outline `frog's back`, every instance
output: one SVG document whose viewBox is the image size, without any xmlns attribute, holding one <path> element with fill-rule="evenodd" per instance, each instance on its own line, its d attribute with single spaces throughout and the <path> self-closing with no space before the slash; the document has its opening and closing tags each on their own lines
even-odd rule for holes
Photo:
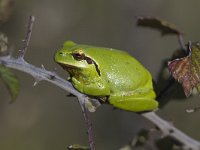
<svg viewBox="0 0 200 150">
<path fill-rule="evenodd" d="M 94 47 L 87 46 L 81 46 L 81 44 L 79 48 L 84 47 L 84 52 L 85 50 L 89 58 L 91 54 L 92 59 L 96 62 L 98 67 L 100 71 L 100 75 L 105 79 L 110 86 L 111 94 L 116 94 L 123 95 L 123 92 L 126 96 L 128 92 L 131 95 L 135 93 L 138 93 L 138 90 L 143 90 L 141 89 L 149 90 L 144 87 L 152 87 L 148 85 L 153 83 L 152 82 L 152 78 L 150 74 L 147 69 L 134 58 L 126 52 L 110 48 Z M 148 89 L 151 90 L 153 89 Z"/>
</svg>

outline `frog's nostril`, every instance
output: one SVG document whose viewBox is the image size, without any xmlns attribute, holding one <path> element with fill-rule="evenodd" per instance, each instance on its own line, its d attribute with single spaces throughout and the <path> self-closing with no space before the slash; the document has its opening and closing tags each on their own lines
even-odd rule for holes
<svg viewBox="0 0 200 150">
<path fill-rule="evenodd" d="M 65 56 L 66 54 L 63 52 L 59 52 L 60 57 L 61 56 Z"/>
</svg>

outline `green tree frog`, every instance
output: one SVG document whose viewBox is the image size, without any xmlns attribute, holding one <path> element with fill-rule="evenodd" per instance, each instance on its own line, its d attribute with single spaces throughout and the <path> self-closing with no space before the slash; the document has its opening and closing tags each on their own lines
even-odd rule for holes
<svg viewBox="0 0 200 150">
<path fill-rule="evenodd" d="M 137 112 L 148 111 L 154 110 L 158 107 L 158 103 L 155 99 L 156 95 L 154 91 L 152 81 L 152 77 L 148 70 L 134 58 L 126 52 L 110 48 L 96 47 L 87 45 L 83 45 L 77 44 L 71 41 L 68 41 L 64 43 L 62 48 L 56 52 L 54 60 L 65 69 L 70 75 L 70 80 L 75 88 L 79 91 L 85 94 L 99 98 L 106 98 L 107 101 L 115 107 L 125 110 Z"/>
</svg>

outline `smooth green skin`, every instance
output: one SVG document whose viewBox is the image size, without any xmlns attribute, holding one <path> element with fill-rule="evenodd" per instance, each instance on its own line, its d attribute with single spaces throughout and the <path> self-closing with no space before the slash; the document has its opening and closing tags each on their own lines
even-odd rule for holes
<svg viewBox="0 0 200 150">
<path fill-rule="evenodd" d="M 127 53 L 122 51 L 109 48 L 96 47 L 87 45 L 80 45 L 75 43 L 71 41 L 66 41 L 62 48 L 56 52 L 55 57 L 55 61 L 59 64 L 66 70 L 69 72 L 73 86 L 79 91 L 85 94 L 93 96 L 100 98 L 104 97 L 108 97 L 108 102 L 114 106 L 121 109 L 131 111 L 138 112 L 154 110 L 158 107 L 158 103 L 155 99 L 156 95 L 153 89 L 152 81 L 152 77 L 148 70 L 142 65 L 134 58 Z M 74 57 L 78 52 L 86 57 L 79 59 Z M 88 61 L 86 60 L 91 59 Z"/>
</svg>

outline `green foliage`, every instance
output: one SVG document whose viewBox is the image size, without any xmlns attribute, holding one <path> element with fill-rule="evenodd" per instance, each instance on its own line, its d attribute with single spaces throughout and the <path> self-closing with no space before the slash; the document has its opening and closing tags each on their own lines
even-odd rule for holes
<svg viewBox="0 0 200 150">
<path fill-rule="evenodd" d="M 18 80 L 11 70 L 1 65 L 0 66 L 0 77 L 1 79 L 8 89 L 10 93 L 12 100 L 12 101 L 16 99 L 18 95 L 19 91 L 19 82 Z"/>
<path fill-rule="evenodd" d="M 14 74 L 11 70 L 2 65 L 0 65 L 0 78 L 6 86 L 10 93 L 12 100 L 13 101 L 15 100 L 18 95 L 19 91 L 19 82 L 15 75 Z M 0 55 L 3 56 L 1 55 L 6 55 L 8 52 L 8 39 L 5 34 L 1 33 L 0 34 Z"/>
</svg>

